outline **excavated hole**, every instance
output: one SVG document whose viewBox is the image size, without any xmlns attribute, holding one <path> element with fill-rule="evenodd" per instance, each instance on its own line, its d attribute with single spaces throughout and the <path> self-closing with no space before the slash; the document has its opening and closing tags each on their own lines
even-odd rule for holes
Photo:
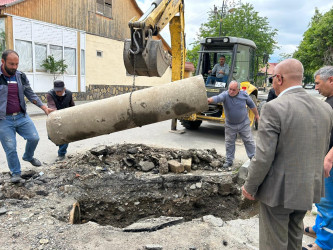
<svg viewBox="0 0 333 250">
<path fill-rule="evenodd" d="M 102 225 L 109 225 L 120 228 L 124 228 L 140 220 L 150 218 L 157 218 L 161 216 L 176 217 L 183 217 L 187 221 L 207 215 L 213 215 L 224 220 L 230 220 L 240 218 L 247 218 L 257 213 L 257 209 L 241 200 L 240 186 L 237 182 L 237 174 L 235 170 L 241 165 L 234 164 L 233 169 L 223 169 L 224 158 L 217 154 L 215 150 L 180 150 L 153 148 L 143 145 L 136 145 L 126 144 L 121 146 L 111 147 L 101 147 L 90 150 L 91 154 L 83 158 L 79 164 L 84 164 L 88 162 L 90 166 L 94 165 L 101 171 L 96 175 L 75 179 L 73 184 L 80 189 L 80 195 L 75 198 L 80 205 L 82 223 L 92 221 Z M 162 159 L 171 160 L 192 159 L 191 172 L 174 173 L 170 172 L 161 175 Z M 154 168 L 147 170 L 143 162 L 149 162 L 153 163 Z M 101 166 L 101 162 L 108 163 Z"/>
<path fill-rule="evenodd" d="M 169 200 L 159 197 L 143 197 L 133 200 L 125 200 L 117 202 L 113 201 L 89 199 L 79 201 L 81 210 L 81 218 L 83 223 L 85 222 L 92 221 L 102 225 L 111 225 L 115 227 L 123 228 L 143 219 L 152 218 L 157 218 L 161 216 L 176 217 L 183 217 L 187 221 L 207 215 L 213 215 L 221 218 L 225 221 L 240 218 L 247 218 L 251 216 L 251 214 L 246 215 L 246 213 L 240 209 L 238 195 L 231 195 L 225 196 L 213 195 L 206 197 L 199 195 L 196 197 L 185 197 Z"/>
</svg>

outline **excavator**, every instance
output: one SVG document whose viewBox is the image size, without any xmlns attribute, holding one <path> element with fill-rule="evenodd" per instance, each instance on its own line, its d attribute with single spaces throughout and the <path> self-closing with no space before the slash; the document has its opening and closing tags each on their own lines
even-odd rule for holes
<svg viewBox="0 0 333 250">
<path fill-rule="evenodd" d="M 139 18 L 135 17 L 129 21 L 129 25 L 131 32 L 131 39 L 125 40 L 123 55 L 124 62 L 127 72 L 133 75 L 144 76 L 162 76 L 165 71 L 170 64 L 170 58 L 168 54 L 164 52 L 161 40 L 156 40 L 152 37 L 159 34 L 162 29 L 169 23 L 171 40 L 172 64 L 172 81 L 179 80 L 184 78 L 185 61 L 186 54 L 184 28 L 184 0 L 156 0 L 152 2 L 150 9 Z M 258 90 L 253 84 L 256 46 L 254 42 L 247 39 L 232 37 L 211 37 L 202 39 L 198 63 L 196 71 L 196 75 L 201 74 L 206 80 L 210 71 L 221 55 L 225 56 L 226 62 L 231 69 L 226 82 L 218 82 L 206 85 L 207 97 L 215 95 L 227 90 L 229 82 L 236 80 L 241 83 L 241 90 L 246 91 L 251 97 L 256 104 L 258 94 Z M 210 105 L 208 111 L 180 118 L 181 124 L 187 129 L 196 129 L 201 125 L 202 121 L 216 122 L 221 124 L 225 124 L 225 116 L 222 103 Z M 256 129 L 258 124 L 254 122 L 254 113 L 249 109 L 249 119 Z M 176 130 L 177 126 L 177 119 L 172 119 L 171 130 Z"/>
</svg>

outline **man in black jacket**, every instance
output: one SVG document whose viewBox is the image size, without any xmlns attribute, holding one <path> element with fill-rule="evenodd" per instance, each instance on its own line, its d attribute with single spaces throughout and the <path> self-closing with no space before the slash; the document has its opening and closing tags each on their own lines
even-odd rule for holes
<svg viewBox="0 0 333 250">
<path fill-rule="evenodd" d="M 70 107 L 75 106 L 72 95 L 72 92 L 66 89 L 63 81 L 61 80 L 55 80 L 54 83 L 54 88 L 48 92 L 47 97 L 47 103 L 48 107 L 53 109 L 58 110 L 64 109 Z M 57 161 L 61 161 L 65 159 L 65 156 L 67 152 L 68 144 L 61 144 L 63 145 L 59 145 L 58 156 L 56 160 Z"/>
</svg>

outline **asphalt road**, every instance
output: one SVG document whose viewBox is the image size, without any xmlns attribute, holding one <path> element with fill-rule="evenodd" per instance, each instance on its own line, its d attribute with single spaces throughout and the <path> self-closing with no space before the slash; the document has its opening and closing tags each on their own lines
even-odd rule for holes
<svg viewBox="0 0 333 250">
<path fill-rule="evenodd" d="M 79 152 L 83 152 L 98 145 L 111 145 L 125 143 L 140 143 L 160 147 L 182 149 L 188 149 L 192 148 L 203 149 L 210 149 L 215 148 L 220 155 L 225 155 L 224 131 L 224 127 L 221 125 L 204 122 L 198 130 L 194 131 L 185 130 L 186 132 L 182 134 L 169 132 L 171 127 L 171 120 L 161 122 L 118 132 L 107 135 L 92 138 L 70 143 L 68 150 L 68 154 L 74 154 Z M 57 156 L 58 147 L 49 140 L 48 140 L 46 128 L 46 115 L 31 116 L 36 127 L 40 137 L 39 143 L 35 152 L 35 156 L 45 165 L 53 164 Z M 244 161 L 248 160 L 243 143 L 239 140 L 236 141 L 236 159 Z M 2 147 L 0 147 L 0 172 L 7 172 L 8 170 L 5 154 Z M 24 152 L 25 143 L 24 139 L 17 135 L 17 149 L 20 160 Z M 31 168 L 31 164 L 21 160 L 22 170 L 26 170 Z M 182 132 L 183 128 L 178 121 L 178 130 Z M 253 131 L 254 137 L 257 131 Z"/>
</svg>

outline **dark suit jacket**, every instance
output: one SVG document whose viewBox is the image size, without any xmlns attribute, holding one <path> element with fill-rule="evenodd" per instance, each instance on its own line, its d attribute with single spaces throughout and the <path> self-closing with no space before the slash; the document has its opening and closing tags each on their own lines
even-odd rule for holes
<svg viewBox="0 0 333 250">
<path fill-rule="evenodd" d="M 330 133 L 333 123 L 333 112 L 331 107 L 326 103 L 306 93 L 305 89 L 297 88 L 286 92 L 281 96 L 265 104 L 260 117 L 255 156 L 252 160 L 248 170 L 248 176 L 245 185 L 245 189 L 257 199 L 269 206 L 274 207 L 282 204 L 285 208 L 300 210 L 310 210 L 312 207 L 312 203 L 317 203 L 324 194 L 323 169 L 323 161 L 328 148 Z"/>
</svg>

